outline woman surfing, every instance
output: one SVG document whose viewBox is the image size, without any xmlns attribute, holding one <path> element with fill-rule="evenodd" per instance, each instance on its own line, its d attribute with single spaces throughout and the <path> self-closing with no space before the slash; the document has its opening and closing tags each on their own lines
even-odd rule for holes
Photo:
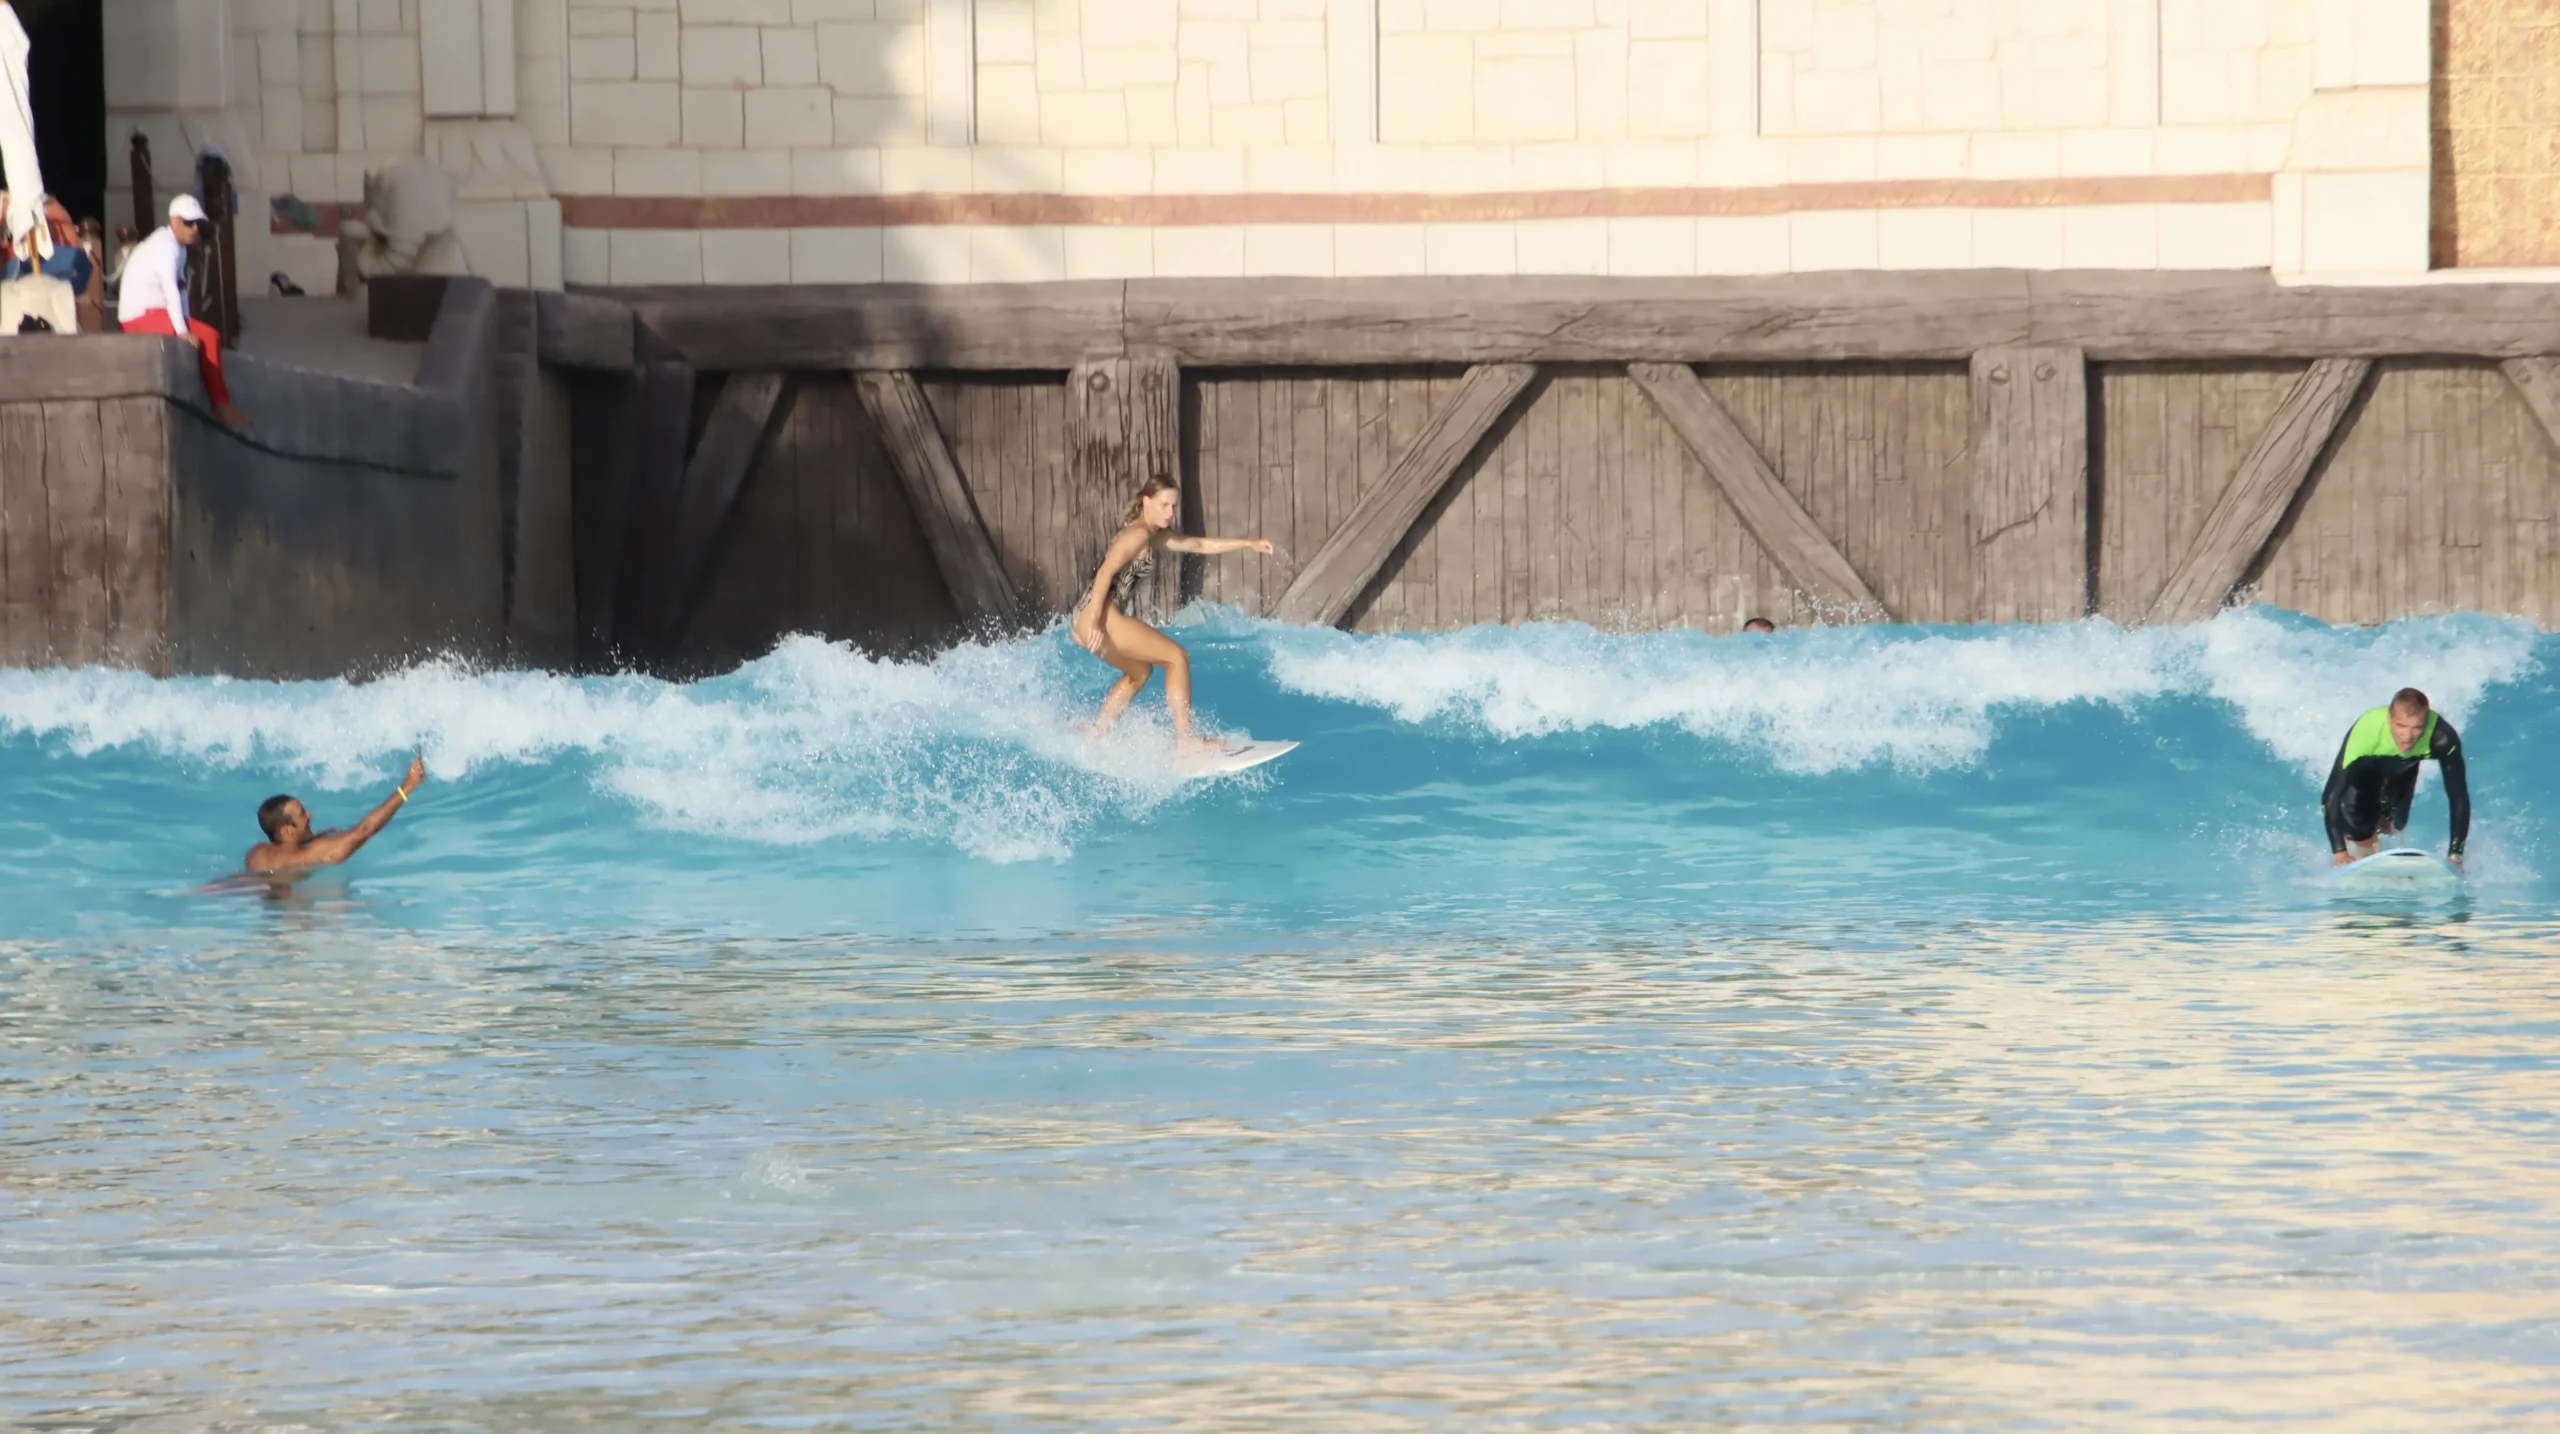
<svg viewBox="0 0 2560 1434">
<path fill-rule="evenodd" d="M 1179 490 L 1171 480 L 1159 477 L 1146 480 L 1123 513 L 1124 528 L 1113 538 L 1097 568 L 1087 592 L 1071 617 L 1070 633 L 1079 644 L 1121 672 L 1089 730 L 1097 739 L 1109 731 L 1157 668 L 1164 669 L 1167 703 L 1181 756 L 1194 756 L 1214 749 L 1193 733 L 1188 651 L 1129 612 L 1140 583 L 1152 577 L 1158 550 L 1214 556 L 1247 549 L 1269 555 L 1275 548 L 1269 540 L 1183 536 L 1173 531 L 1179 508 Z"/>
</svg>

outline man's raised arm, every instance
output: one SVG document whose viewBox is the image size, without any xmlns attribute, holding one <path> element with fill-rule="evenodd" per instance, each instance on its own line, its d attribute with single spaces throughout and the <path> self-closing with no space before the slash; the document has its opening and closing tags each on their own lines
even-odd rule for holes
<svg viewBox="0 0 2560 1434">
<path fill-rule="evenodd" d="M 423 759 L 414 757 L 408 773 L 392 795 L 386 798 L 353 827 L 344 831 L 315 836 L 304 849 L 311 864 L 336 864 L 349 858 L 386 825 L 406 802 L 411 792 L 424 781 Z"/>
</svg>

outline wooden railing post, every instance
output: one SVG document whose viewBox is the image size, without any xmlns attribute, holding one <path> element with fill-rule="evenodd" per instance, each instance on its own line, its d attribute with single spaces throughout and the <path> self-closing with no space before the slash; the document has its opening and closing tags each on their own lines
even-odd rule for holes
<svg viewBox="0 0 2560 1434">
<path fill-rule="evenodd" d="M 216 327 L 226 343 L 236 342 L 241 331 L 236 268 L 235 219 L 236 200 L 228 163 L 218 152 L 201 155 L 198 166 L 199 195 L 208 217 L 206 237 L 196 246 L 201 264 L 192 271 L 202 282 L 191 282 L 190 305 Z"/>
<path fill-rule="evenodd" d="M 133 210 L 133 226 L 136 240 L 149 234 L 160 222 L 155 191 L 153 167 L 148 138 L 137 130 L 131 135 L 129 145 L 129 173 Z"/>
</svg>

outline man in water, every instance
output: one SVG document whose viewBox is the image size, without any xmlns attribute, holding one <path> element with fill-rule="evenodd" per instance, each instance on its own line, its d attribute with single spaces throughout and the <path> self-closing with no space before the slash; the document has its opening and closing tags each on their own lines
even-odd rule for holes
<svg viewBox="0 0 2560 1434">
<path fill-rule="evenodd" d="M 2466 767 L 2455 727 L 2433 712 L 2427 695 L 2414 688 L 2402 688 L 2387 707 L 2374 708 L 2358 717 L 2344 740 L 2323 793 L 2322 806 L 2335 866 L 2376 853 L 2380 836 L 2404 830 L 2422 761 L 2440 762 L 2451 817 L 2448 859 L 2457 869 L 2462 865 L 2470 817 Z"/>
<path fill-rule="evenodd" d="M 1772 621 L 1764 617 L 1754 617 L 1749 619 L 1742 625 L 1741 632 L 1747 634 L 1761 634 L 1774 633 L 1776 629 Z"/>
<path fill-rule="evenodd" d="M 258 809 L 258 821 L 268 840 L 250 848 L 243 862 L 249 872 L 265 875 L 299 876 L 316 867 L 344 862 L 382 829 L 424 779 L 423 759 L 413 759 L 406 776 L 396 789 L 351 829 L 315 834 L 311 816 L 301 802 L 288 794 L 271 797 Z"/>
</svg>

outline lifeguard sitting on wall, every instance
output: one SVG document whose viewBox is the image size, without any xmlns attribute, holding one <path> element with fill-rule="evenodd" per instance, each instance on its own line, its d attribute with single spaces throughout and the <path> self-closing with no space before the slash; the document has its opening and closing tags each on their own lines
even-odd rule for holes
<svg viewBox="0 0 2560 1434">
<path fill-rule="evenodd" d="M 249 420 L 232 402 L 221 364 L 219 331 L 188 314 L 186 294 L 186 248 L 197 243 L 206 222 L 205 210 L 193 195 L 180 194 L 168 205 L 169 222 L 135 245 L 124 265 L 118 303 L 119 326 L 127 333 L 154 333 L 178 338 L 198 350 L 202 376 L 217 418 L 228 425 L 247 426 Z"/>
</svg>

